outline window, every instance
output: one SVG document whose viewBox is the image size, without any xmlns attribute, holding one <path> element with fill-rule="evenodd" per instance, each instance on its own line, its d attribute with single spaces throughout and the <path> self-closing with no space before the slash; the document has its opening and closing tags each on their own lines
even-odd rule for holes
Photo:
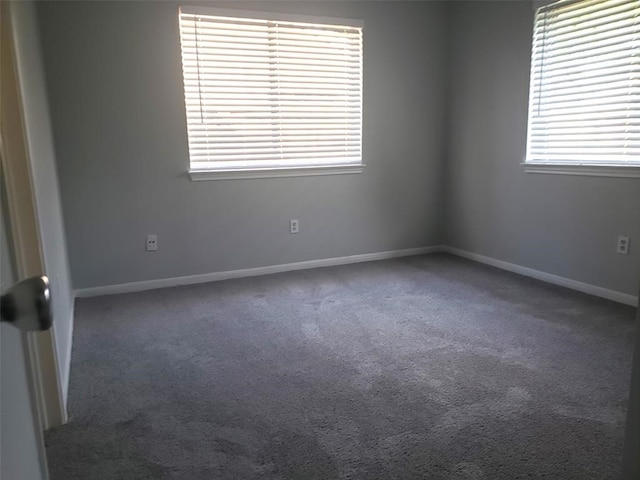
<svg viewBox="0 0 640 480">
<path fill-rule="evenodd" d="M 352 20 L 311 20 L 300 17 L 286 17 L 183 7 L 180 11 L 180 26 L 191 179 L 237 178 L 361 172 L 362 167 L 362 24 Z"/>
<path fill-rule="evenodd" d="M 640 0 L 563 0 L 537 9 L 535 19 L 531 71 L 528 137 L 525 167 L 532 167 L 531 171 L 619 176 L 640 176 Z"/>
</svg>

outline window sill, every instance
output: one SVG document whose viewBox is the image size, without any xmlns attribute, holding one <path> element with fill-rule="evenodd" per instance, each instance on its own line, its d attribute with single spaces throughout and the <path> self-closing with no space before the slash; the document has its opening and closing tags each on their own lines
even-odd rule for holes
<svg viewBox="0 0 640 480">
<path fill-rule="evenodd" d="M 259 178 L 270 178 L 289 177 L 312 176 L 346 174 L 361 174 L 365 165 L 320 166 L 287 168 L 249 169 L 225 170 L 190 170 L 189 174 L 192 181 L 225 180 L 233 180 Z"/>
<path fill-rule="evenodd" d="M 526 173 L 549 174 L 588 176 L 613 177 L 622 178 L 640 178 L 640 166 L 623 166 L 601 165 L 578 165 L 562 164 L 540 163 L 522 163 Z"/>
</svg>

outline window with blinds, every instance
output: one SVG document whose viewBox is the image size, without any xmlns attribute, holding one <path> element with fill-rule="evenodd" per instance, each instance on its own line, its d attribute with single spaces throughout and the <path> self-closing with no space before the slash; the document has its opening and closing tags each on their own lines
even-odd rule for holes
<svg viewBox="0 0 640 480">
<path fill-rule="evenodd" d="M 353 21 L 318 23 L 286 19 L 239 15 L 220 15 L 208 10 L 181 7 L 180 12 L 180 29 L 189 150 L 191 172 L 237 172 L 311 169 L 315 171 L 332 170 L 335 174 L 343 167 L 362 167 L 362 26 Z"/>
<path fill-rule="evenodd" d="M 537 10 L 535 18 L 530 89 L 529 121 L 526 162 L 547 164 L 601 166 L 640 166 L 640 0 L 566 0 L 553 3 Z"/>
</svg>

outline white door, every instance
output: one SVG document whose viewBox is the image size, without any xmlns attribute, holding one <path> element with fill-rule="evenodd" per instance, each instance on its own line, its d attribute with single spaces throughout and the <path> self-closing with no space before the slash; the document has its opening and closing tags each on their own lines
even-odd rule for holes
<svg viewBox="0 0 640 480">
<path fill-rule="evenodd" d="M 31 391 L 26 344 L 28 334 L 3 321 L 0 325 L 0 478 L 4 480 L 43 480 L 47 478 L 46 461 L 44 446 L 33 395 Z M 0 288 L 3 292 L 17 280 L 15 255 L 10 240 L 11 234 L 6 207 L 5 197 L 1 200 L 0 243 Z M 2 188 L 4 194 L 4 178 Z"/>
<path fill-rule="evenodd" d="M 0 325 L 0 480 L 47 480 L 48 476 L 42 431 L 45 425 L 53 425 L 63 417 L 58 391 L 53 336 L 51 331 L 26 333 L 3 321 Z M 32 184 L 33 180 L 27 151 L 25 127 L 20 98 L 9 2 L 0 2 L 0 252 L 0 289 L 3 293 L 18 281 L 45 273 Z"/>
</svg>

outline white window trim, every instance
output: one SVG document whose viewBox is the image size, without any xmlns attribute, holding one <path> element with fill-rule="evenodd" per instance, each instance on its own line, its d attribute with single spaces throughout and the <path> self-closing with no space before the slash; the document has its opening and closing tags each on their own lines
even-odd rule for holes
<svg viewBox="0 0 640 480">
<path fill-rule="evenodd" d="M 571 163 L 551 162 L 536 160 L 538 161 L 528 161 L 526 159 L 520 164 L 523 166 L 525 173 L 542 174 L 567 175 L 578 176 L 590 176 L 620 178 L 640 178 L 640 165 L 626 165 L 618 164 L 606 165 Z M 532 0 L 531 4 L 534 17 L 539 9 L 557 2 L 559 0 Z M 530 118 L 528 118 L 527 135 L 529 134 L 530 124 L 529 126 Z M 529 104 L 528 108 L 532 108 Z"/>
<path fill-rule="evenodd" d="M 327 17 L 311 15 L 302 15 L 288 14 L 276 12 L 228 9 L 211 7 L 202 7 L 183 5 L 178 8 L 182 13 L 232 17 L 253 19 L 268 18 L 269 20 L 324 24 L 329 25 L 356 27 L 364 28 L 364 21 L 361 19 L 349 18 Z"/>
<path fill-rule="evenodd" d="M 189 169 L 188 173 L 191 181 L 234 180 L 264 178 L 299 177 L 352 174 L 362 174 L 365 166 L 363 151 L 360 164 L 315 165 L 287 167 L 249 168 L 224 170 L 220 169 Z M 229 9 L 181 5 L 178 10 L 178 15 L 182 12 L 190 14 L 196 14 L 245 18 L 266 18 L 270 20 L 299 22 L 365 28 L 363 19 L 328 17 L 309 15 L 296 15 L 273 12 Z M 361 132 L 364 128 L 364 118 L 361 117 Z M 362 80 L 361 89 L 361 96 L 364 91 L 364 85 Z M 364 54 L 362 49 L 362 62 Z"/>
<path fill-rule="evenodd" d="M 618 178 L 640 178 L 640 166 L 601 165 L 562 164 L 523 162 L 522 165 L 526 173 L 543 174 L 551 174 L 583 176 L 613 177 Z"/>
<path fill-rule="evenodd" d="M 532 3 L 532 9 L 534 13 L 535 14 L 539 8 L 540 8 L 544 7 L 553 3 L 558 0 L 533 0 Z"/>
</svg>

